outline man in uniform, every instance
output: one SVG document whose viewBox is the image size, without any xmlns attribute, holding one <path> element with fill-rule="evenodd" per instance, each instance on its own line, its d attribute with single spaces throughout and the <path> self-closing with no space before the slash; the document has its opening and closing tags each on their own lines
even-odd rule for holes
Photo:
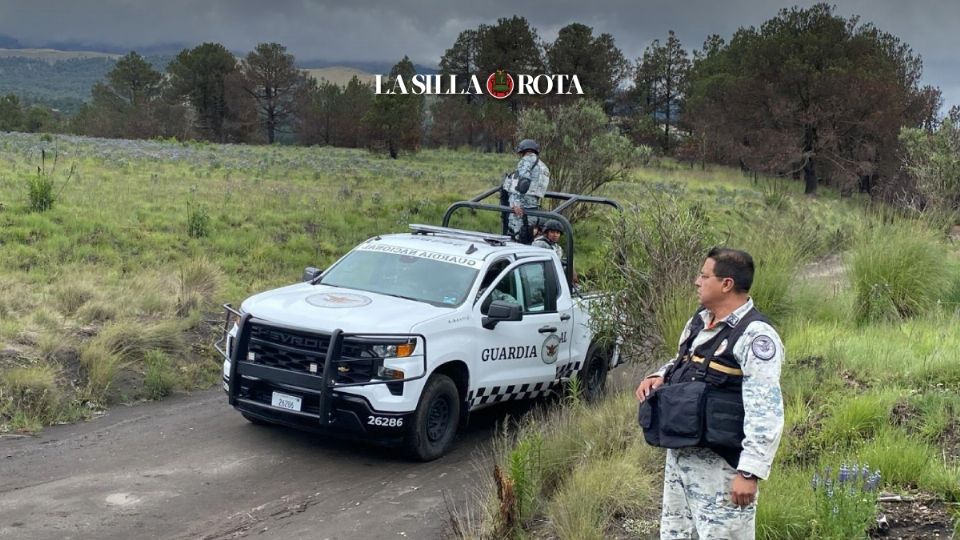
<svg viewBox="0 0 960 540">
<path fill-rule="evenodd" d="M 542 235 L 536 237 L 531 246 L 554 250 L 560 259 L 563 260 L 563 251 L 562 247 L 559 243 L 562 233 L 562 228 L 559 222 L 555 219 L 551 219 L 546 221 L 542 228 Z"/>
<path fill-rule="evenodd" d="M 649 443 L 648 428 L 652 423 L 644 424 L 644 407 L 670 408 L 675 413 L 683 402 L 662 399 L 666 392 L 679 390 L 684 384 L 693 389 L 699 380 L 701 387 L 733 398 L 721 407 L 693 407 L 687 409 L 702 411 L 705 428 L 700 443 L 686 447 L 675 438 L 677 424 L 693 426 L 699 419 L 687 424 L 671 415 L 660 413 L 655 423 L 671 423 L 671 430 L 659 430 L 663 439 L 656 445 L 667 447 L 660 539 L 752 540 L 755 536 L 756 501 L 759 480 L 768 478 L 783 428 L 783 405 L 779 381 L 785 350 L 776 331 L 755 308 L 748 294 L 753 279 L 754 267 L 751 256 L 745 252 L 726 248 L 713 248 L 708 254 L 695 283 L 702 308 L 688 322 L 681 336 L 678 357 L 642 381 L 635 393 L 641 404 L 641 424 Z M 735 434 L 725 438 L 741 442 L 717 446 L 702 442 L 711 437 L 717 439 L 717 431 Z"/>
<path fill-rule="evenodd" d="M 522 237 L 525 230 L 526 210 L 539 209 L 543 197 L 548 190 L 550 177 L 549 168 L 539 158 L 539 147 L 535 140 L 529 139 L 524 139 L 519 144 L 516 150 L 520 158 L 515 173 L 508 175 L 504 180 L 503 191 L 506 195 L 506 203 L 513 209 L 506 222 L 506 233 L 518 241 L 524 241 Z M 532 241 L 532 236 L 527 236 L 525 243 Z"/>
</svg>

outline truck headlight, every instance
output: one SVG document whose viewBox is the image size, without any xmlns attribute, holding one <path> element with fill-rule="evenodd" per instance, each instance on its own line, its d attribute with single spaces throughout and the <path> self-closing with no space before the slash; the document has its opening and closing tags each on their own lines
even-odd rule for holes
<svg viewBox="0 0 960 540">
<path fill-rule="evenodd" d="M 400 380 L 405 378 L 404 371 L 397 369 L 388 368 L 383 366 L 379 366 L 377 372 L 377 376 L 379 379 L 396 380 Z"/>
<path fill-rule="evenodd" d="M 380 344 L 371 346 L 371 350 L 377 357 L 386 358 L 399 358 L 408 357 L 412 355 L 415 349 L 415 343 L 408 343 L 390 344 Z"/>
</svg>

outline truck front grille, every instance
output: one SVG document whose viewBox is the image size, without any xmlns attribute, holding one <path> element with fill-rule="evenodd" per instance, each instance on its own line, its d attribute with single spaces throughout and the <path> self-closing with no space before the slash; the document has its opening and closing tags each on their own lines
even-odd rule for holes
<svg viewBox="0 0 960 540">
<path fill-rule="evenodd" d="M 330 340 L 330 335 L 274 327 L 260 323 L 251 322 L 249 347 L 248 352 L 253 354 L 253 362 L 263 365 L 291 371 L 322 375 Z M 376 374 L 378 367 L 383 364 L 380 358 L 367 358 L 372 355 L 366 352 L 364 347 L 356 344 L 344 343 L 339 361 L 334 364 L 336 383 L 357 383 L 370 381 Z"/>
</svg>

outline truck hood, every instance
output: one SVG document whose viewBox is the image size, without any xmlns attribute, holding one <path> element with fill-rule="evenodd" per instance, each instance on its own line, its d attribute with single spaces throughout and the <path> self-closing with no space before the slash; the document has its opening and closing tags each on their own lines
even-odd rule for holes
<svg viewBox="0 0 960 540">
<path fill-rule="evenodd" d="M 286 326 L 325 332 L 330 332 L 338 328 L 346 332 L 407 333 L 414 324 L 451 312 L 456 308 L 437 307 L 430 304 L 364 291 L 304 283 L 293 285 L 256 294 L 242 302 L 241 309 L 259 319 Z"/>
</svg>

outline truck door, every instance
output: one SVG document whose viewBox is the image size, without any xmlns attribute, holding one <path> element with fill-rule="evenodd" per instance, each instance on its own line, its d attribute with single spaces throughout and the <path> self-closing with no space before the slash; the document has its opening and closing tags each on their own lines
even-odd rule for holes
<svg viewBox="0 0 960 540">
<path fill-rule="evenodd" d="M 523 259 L 514 263 L 501 273 L 496 281 L 480 293 L 473 318 L 478 333 L 476 357 L 478 361 L 476 388 L 473 403 L 477 405 L 514 398 L 534 397 L 545 390 L 556 377 L 557 361 L 569 358 L 568 338 L 572 325 L 572 303 L 568 294 L 561 294 L 553 259 L 536 257 Z M 519 304 L 524 317 L 519 321 L 502 321 L 493 329 L 483 329 L 482 319 L 494 299 Z"/>
</svg>

